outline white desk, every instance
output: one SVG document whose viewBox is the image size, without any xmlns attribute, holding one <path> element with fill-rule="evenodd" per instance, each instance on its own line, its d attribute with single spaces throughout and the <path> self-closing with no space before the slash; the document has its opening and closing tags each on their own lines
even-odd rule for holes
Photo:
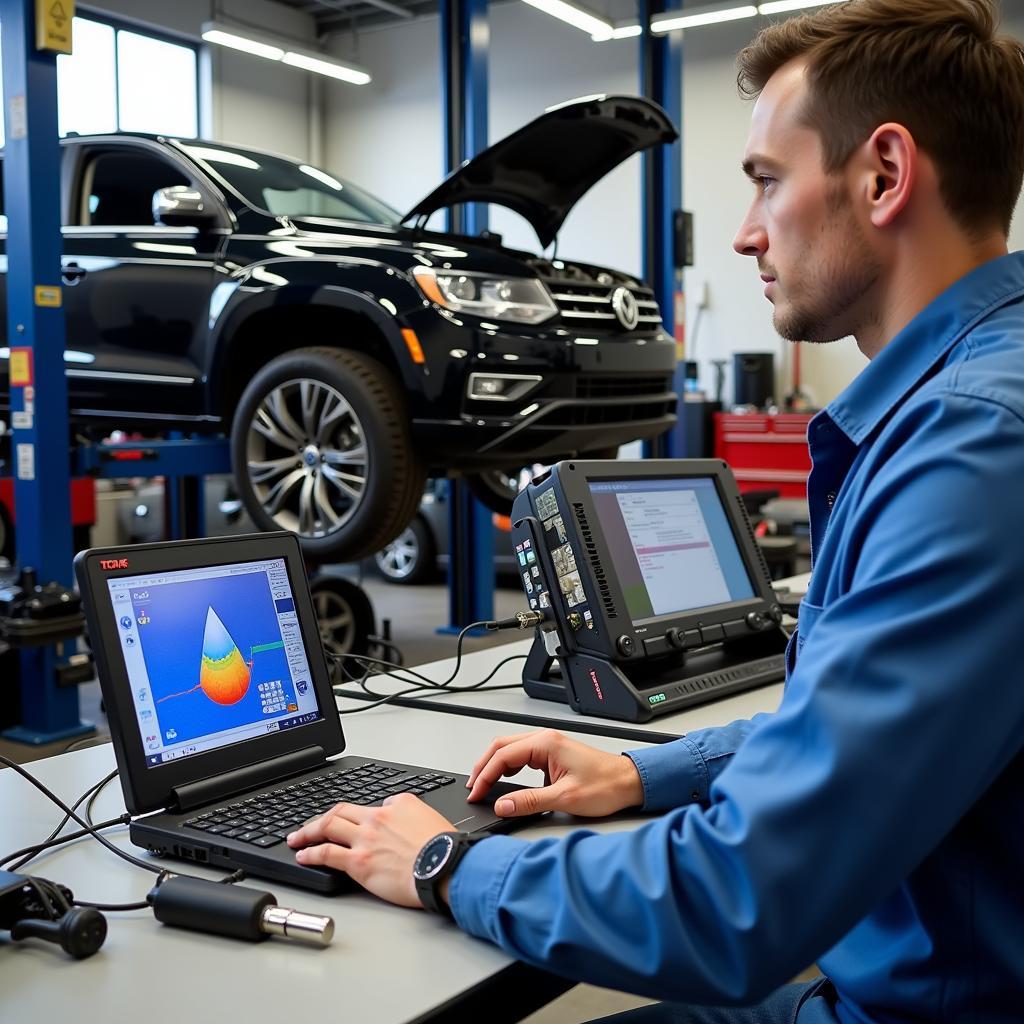
<svg viewBox="0 0 1024 1024">
<path fill-rule="evenodd" d="M 336 918 L 335 942 L 323 951 L 276 939 L 254 944 L 164 927 L 147 911 L 108 914 L 109 933 L 104 947 L 93 958 L 75 962 L 54 945 L 35 940 L 12 943 L 0 938 L 0 1023 L 35 1024 L 77 1019 L 115 1024 L 180 1024 L 184 1020 L 279 1024 L 288 1021 L 355 1021 L 368 1024 L 469 1019 L 511 1020 L 517 996 L 536 995 L 528 1013 L 571 985 L 513 961 L 497 948 L 468 936 L 434 915 L 392 907 L 362 892 L 326 897 L 254 879 L 245 884 L 274 892 L 281 904 Z M 466 773 L 497 731 L 494 722 L 386 706 L 344 720 L 349 752 Z M 69 886 L 78 898 L 102 902 L 127 902 L 142 899 L 156 877 L 123 862 L 88 837 L 39 858 L 28 869 Z M 62 814 L 15 772 L 0 769 L 0 854 L 43 840 Z M 110 744 L 31 763 L 29 770 L 69 803 L 115 765 Z M 108 786 L 94 808 L 95 821 L 112 818 L 125 810 L 117 781 Z M 529 836 L 559 834 L 582 823 L 563 816 L 520 833 Z M 594 746 L 616 753 L 630 745 L 611 738 L 587 737 Z M 217 873 L 169 860 L 155 862 L 212 878 Z M 126 828 L 111 830 L 111 840 L 142 856 L 128 841 Z M 627 817 L 599 824 L 602 829 L 626 828 L 641 819 Z M 539 773 L 526 772 L 523 780 L 541 782 Z"/>
</svg>

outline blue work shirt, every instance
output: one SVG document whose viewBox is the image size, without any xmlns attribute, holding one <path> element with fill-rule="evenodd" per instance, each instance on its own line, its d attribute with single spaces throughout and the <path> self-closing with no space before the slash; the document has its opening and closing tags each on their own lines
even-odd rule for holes
<svg viewBox="0 0 1024 1024">
<path fill-rule="evenodd" d="M 786 689 L 778 711 L 630 754 L 643 780 L 646 809 L 669 812 L 633 831 L 601 835 L 582 830 L 560 839 L 489 838 L 470 850 L 454 875 L 449 898 L 458 925 L 523 960 L 578 979 L 680 1003 L 729 1004 L 755 1002 L 816 960 L 835 986 L 835 1000 L 813 1000 L 798 1012 L 798 1021 L 987 1023 L 1024 1021 L 1024 303 L 1024 254 L 1015 253 L 978 267 L 926 306 L 808 428 L 813 467 L 808 483 L 814 573 L 789 650 Z"/>
</svg>

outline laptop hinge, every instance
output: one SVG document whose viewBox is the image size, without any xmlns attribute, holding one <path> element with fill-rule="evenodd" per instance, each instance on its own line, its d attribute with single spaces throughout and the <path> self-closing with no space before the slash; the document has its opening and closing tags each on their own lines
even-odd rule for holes
<svg viewBox="0 0 1024 1024">
<path fill-rule="evenodd" d="M 315 745 L 271 759 L 249 765 L 205 779 L 172 788 L 173 804 L 169 809 L 179 812 L 185 812 L 206 804 L 223 799 L 234 794 L 251 790 L 275 781 L 322 766 L 326 761 L 325 751 L 321 746 Z"/>
</svg>

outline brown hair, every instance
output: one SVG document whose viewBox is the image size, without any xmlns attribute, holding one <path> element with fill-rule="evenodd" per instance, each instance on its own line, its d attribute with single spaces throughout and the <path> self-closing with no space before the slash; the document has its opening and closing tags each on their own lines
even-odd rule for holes
<svg viewBox="0 0 1024 1024">
<path fill-rule="evenodd" d="M 998 226 L 1007 234 L 1024 175 L 1024 49 L 1017 40 L 996 35 L 998 15 L 994 0 L 853 0 L 766 27 L 737 57 L 738 85 L 742 96 L 755 98 L 775 72 L 794 58 L 807 60 L 809 91 L 803 120 L 822 137 L 826 172 L 836 173 L 879 124 L 891 121 L 903 124 L 936 165 L 943 201 L 960 226 L 971 234 Z"/>
</svg>

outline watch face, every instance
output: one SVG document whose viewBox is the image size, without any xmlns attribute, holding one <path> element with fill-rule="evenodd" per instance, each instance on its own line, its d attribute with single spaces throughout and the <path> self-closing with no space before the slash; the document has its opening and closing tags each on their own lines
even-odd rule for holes
<svg viewBox="0 0 1024 1024">
<path fill-rule="evenodd" d="M 440 834 L 433 839 L 421 850 L 414 867 L 414 876 L 418 879 L 425 880 L 434 876 L 446 863 L 454 845 L 454 840 L 452 836 L 447 834 Z"/>
</svg>

